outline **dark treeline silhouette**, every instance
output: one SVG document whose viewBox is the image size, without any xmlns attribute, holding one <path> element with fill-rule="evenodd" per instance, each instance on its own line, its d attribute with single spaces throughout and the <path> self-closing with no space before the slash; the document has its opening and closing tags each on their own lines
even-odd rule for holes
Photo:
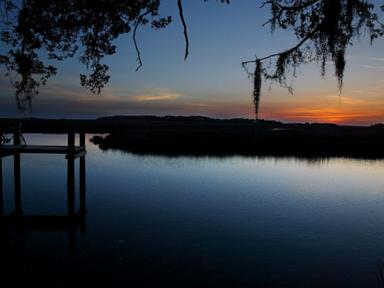
<svg viewBox="0 0 384 288">
<path fill-rule="evenodd" d="M 197 116 L 193 117 L 182 117 L 168 116 L 164 117 L 150 116 L 115 116 L 113 117 L 104 117 L 94 120 L 61 120 L 27 119 L 21 120 L 22 128 L 24 132 L 47 133 L 64 133 L 68 131 L 80 131 L 88 133 L 101 133 L 109 135 L 103 137 L 97 136 L 92 139 L 102 149 L 116 149 L 143 154 L 180 155 L 208 155 L 223 156 L 232 155 L 291 156 L 311 158 L 316 157 L 330 157 L 334 156 L 377 159 L 384 157 L 384 152 L 382 148 L 384 143 L 384 125 L 378 124 L 367 127 L 349 126 L 341 126 L 333 124 L 290 124 L 274 121 L 238 119 L 221 120 Z M 12 119 L 1 119 L 0 124 L 0 129 L 7 133 L 7 127 L 15 126 L 20 120 Z"/>
<path fill-rule="evenodd" d="M 9 49 L 0 58 L 0 63 L 4 64 L 8 70 L 7 74 L 16 74 L 13 83 L 19 108 L 23 109 L 26 102 L 30 103 L 32 96 L 38 92 L 38 87 L 45 84 L 49 77 L 56 73 L 56 67 L 46 64 L 39 55 L 45 55 L 51 60 L 61 61 L 76 56 L 88 69 L 88 75 L 80 74 L 80 84 L 97 94 L 109 81 L 108 66 L 102 62 L 104 57 L 115 53 L 117 49 L 114 41 L 122 35 L 131 33 L 137 54 L 138 69 L 143 63 L 136 37 L 139 26 L 148 25 L 155 29 L 165 28 L 172 20 L 169 15 L 160 15 L 161 0 L 143 0 L 125 1 L 121 0 L 63 1 L 23 1 L 18 8 L 12 0 L 1 0 L 0 5 L 2 21 L 0 39 Z M 372 1 L 354 0 L 268 0 L 266 1 L 255 1 L 255 7 L 270 7 L 271 17 L 266 22 L 271 28 L 289 31 L 297 37 L 297 44 L 282 51 L 274 52 L 270 55 L 243 62 L 245 68 L 254 79 L 254 97 L 256 117 L 258 113 L 258 106 L 262 82 L 264 80 L 276 81 L 282 85 L 288 87 L 286 79 L 288 71 L 295 75 L 297 66 L 308 61 L 316 61 L 321 63 L 321 74 L 325 75 L 325 64 L 329 61 L 334 63 L 336 76 L 341 90 L 345 66 L 345 54 L 347 47 L 353 43 L 353 39 L 365 31 L 372 41 L 383 34 L 383 26 L 379 19 Z M 183 0 L 177 0 L 176 3 L 185 39 L 185 58 L 189 52 L 188 23 L 184 20 Z M 231 0 L 218 0 L 217 2 L 230 4 Z M 255 69 L 248 70 L 248 64 L 255 64 Z"/>
<path fill-rule="evenodd" d="M 138 129 L 128 129 L 112 133 L 103 137 L 96 136 L 91 140 L 103 150 L 114 149 L 141 154 L 155 154 L 171 156 L 217 156 L 221 157 L 234 155 L 253 156 L 295 157 L 308 159 L 315 158 L 342 157 L 368 159 L 384 159 L 384 153 L 382 149 L 384 142 L 384 127 L 381 125 L 369 127 L 345 127 L 327 124 L 288 124 L 268 122 L 252 125 L 252 123 L 231 121 L 225 122 L 213 122 L 208 121 L 196 122 L 173 124 L 150 124 L 146 127 L 142 127 Z"/>
</svg>

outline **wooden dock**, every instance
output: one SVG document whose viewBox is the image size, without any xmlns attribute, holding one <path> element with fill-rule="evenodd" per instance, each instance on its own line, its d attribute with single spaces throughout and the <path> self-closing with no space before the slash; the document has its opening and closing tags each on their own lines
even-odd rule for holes
<svg viewBox="0 0 384 288">
<path fill-rule="evenodd" d="M 0 157 L 5 157 L 16 153 L 21 154 L 25 153 L 32 154 L 64 154 L 68 156 L 70 155 L 76 158 L 80 157 L 86 153 L 85 144 L 85 133 L 80 133 L 80 144 L 77 146 L 75 146 L 75 133 L 68 133 L 68 145 L 24 145 L 20 144 L 19 134 L 15 133 L 14 138 L 14 143 L 10 144 L 0 145 Z"/>
<path fill-rule="evenodd" d="M 86 173 L 85 158 L 86 154 L 85 133 L 79 133 L 79 144 L 75 146 L 75 133 L 69 131 L 67 145 L 25 145 L 21 144 L 20 130 L 13 135 L 13 144 L 0 145 L 0 229 L 36 231 L 68 230 L 69 236 L 69 241 L 71 249 L 75 249 L 75 230 L 80 227 L 80 231 L 85 231 L 86 199 Z M 22 206 L 21 171 L 21 154 L 58 154 L 64 155 L 67 162 L 67 215 L 48 215 L 44 216 L 34 215 L 25 215 Z M 12 213 L 7 215 L 4 214 L 3 192 L 3 176 L 2 157 L 13 156 L 14 198 L 14 209 Z M 76 211 L 75 198 L 75 160 L 79 158 L 79 202 L 78 211 Z"/>
</svg>

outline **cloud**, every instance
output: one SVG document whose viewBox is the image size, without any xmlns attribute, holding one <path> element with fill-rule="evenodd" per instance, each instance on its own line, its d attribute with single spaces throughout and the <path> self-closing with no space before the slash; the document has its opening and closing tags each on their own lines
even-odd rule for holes
<svg viewBox="0 0 384 288">
<path fill-rule="evenodd" d="M 363 68 L 372 69 L 384 69 L 384 66 L 380 66 L 368 65 L 357 65 L 355 66 L 359 66 Z"/>
<path fill-rule="evenodd" d="M 384 57 L 380 57 L 364 56 L 352 55 L 347 57 L 349 59 L 353 59 L 362 60 L 378 62 L 384 62 Z"/>
<path fill-rule="evenodd" d="M 179 98 L 183 95 L 178 93 L 169 91 L 159 91 L 161 92 L 151 94 L 147 94 L 139 95 L 133 97 L 134 100 L 139 102 L 154 101 L 161 101 L 174 100 Z"/>
<path fill-rule="evenodd" d="M 352 106 L 365 105 L 367 102 L 367 100 L 359 98 L 360 99 L 356 98 L 338 95 L 329 95 L 325 97 L 329 98 L 328 99 L 336 103 L 337 103 L 338 106 Z"/>
</svg>

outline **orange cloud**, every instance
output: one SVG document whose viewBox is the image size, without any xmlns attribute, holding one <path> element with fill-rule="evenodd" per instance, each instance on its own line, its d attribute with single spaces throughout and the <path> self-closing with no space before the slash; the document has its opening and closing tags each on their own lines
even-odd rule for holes
<svg viewBox="0 0 384 288">
<path fill-rule="evenodd" d="M 180 97 L 181 95 L 181 94 L 173 92 L 165 91 L 160 92 L 155 94 L 149 94 L 134 96 L 133 99 L 139 102 L 152 101 L 159 101 L 170 100 L 174 100 Z"/>
</svg>

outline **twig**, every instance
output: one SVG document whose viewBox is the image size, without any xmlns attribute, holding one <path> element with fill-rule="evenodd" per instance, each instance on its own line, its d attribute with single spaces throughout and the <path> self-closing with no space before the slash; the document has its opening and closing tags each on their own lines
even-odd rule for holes
<svg viewBox="0 0 384 288">
<path fill-rule="evenodd" d="M 313 0 L 308 2 L 301 5 L 284 6 L 277 2 L 272 0 L 271 0 L 261 3 L 263 4 L 259 7 L 262 8 L 268 4 L 277 6 L 282 10 L 288 11 L 289 10 L 298 10 L 306 8 L 320 1 L 321 0 Z"/>
<path fill-rule="evenodd" d="M 268 24 L 273 22 L 277 20 L 279 23 L 280 24 L 281 24 L 280 20 L 282 16 L 285 11 L 298 10 L 304 9 L 316 3 L 317 2 L 319 2 L 319 0 L 313 0 L 299 6 L 300 5 L 285 6 L 275 1 L 269 0 L 271 1 L 264 1 L 260 7 L 261 8 L 262 8 L 266 5 L 269 4 L 273 6 L 277 6 L 279 9 L 279 10 L 278 14 L 262 24 L 262 26 L 266 26 Z"/>
<path fill-rule="evenodd" d="M 186 44 L 185 51 L 184 61 L 186 60 L 189 54 L 189 41 L 187 27 L 184 17 L 183 11 L 182 0 L 178 0 L 178 4 L 179 16 L 183 26 L 183 31 Z"/>
<path fill-rule="evenodd" d="M 143 65 L 141 57 L 140 49 L 139 49 L 136 38 L 136 34 L 138 27 L 142 20 L 145 16 L 151 13 L 149 10 L 144 13 L 140 15 L 135 25 L 133 33 L 133 39 L 136 52 L 137 56 L 137 61 L 139 64 L 136 69 L 137 72 Z"/>
<path fill-rule="evenodd" d="M 320 29 L 320 25 L 319 25 L 313 30 L 296 45 L 293 47 L 282 52 L 277 53 L 266 56 L 262 58 L 259 58 L 255 60 L 246 61 L 242 62 L 242 64 L 243 66 L 249 63 L 255 63 L 258 61 L 263 61 L 268 59 L 271 58 L 280 56 L 284 54 L 289 54 L 293 52 L 299 48 L 316 33 Z"/>
</svg>

